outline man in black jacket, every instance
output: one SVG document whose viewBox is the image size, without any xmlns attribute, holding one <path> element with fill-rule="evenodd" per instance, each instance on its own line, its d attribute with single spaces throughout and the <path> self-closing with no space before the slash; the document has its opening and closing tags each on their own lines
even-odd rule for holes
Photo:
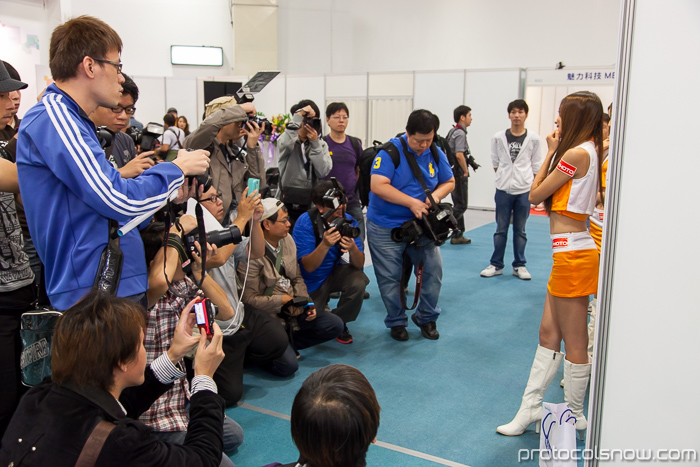
<svg viewBox="0 0 700 467">
<path fill-rule="evenodd" d="M 94 441 L 93 430 L 100 421 L 106 421 L 110 430 L 96 460 L 97 466 L 218 466 L 221 460 L 224 401 L 217 393 L 212 377 L 223 357 L 221 331 L 215 323 L 210 344 L 204 332 L 199 339 L 192 334 L 195 318 L 191 312 L 192 302 L 183 311 L 170 348 L 146 368 L 146 353 L 143 344 L 144 317 L 142 308 L 136 302 L 92 292 L 67 311 L 59 320 L 54 333 L 52 355 L 53 382 L 46 381 L 31 389 L 22 400 L 3 438 L 0 453 L 0 465 L 46 466 L 74 466 L 88 441 Z M 179 378 L 185 374 L 174 365 L 198 343 L 198 349 L 195 361 L 195 375 L 191 383 L 190 418 L 187 437 L 183 445 L 165 443 L 152 434 L 150 428 L 135 420 L 144 411 Z"/>
</svg>

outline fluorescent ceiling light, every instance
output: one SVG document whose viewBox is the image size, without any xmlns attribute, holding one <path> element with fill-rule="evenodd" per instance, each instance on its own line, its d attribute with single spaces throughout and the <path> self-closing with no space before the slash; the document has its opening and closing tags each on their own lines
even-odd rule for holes
<svg viewBox="0 0 700 467">
<path fill-rule="evenodd" d="M 220 47 L 194 46 L 187 46 L 171 45 L 171 64 L 176 65 L 215 66 L 223 66 L 223 49 Z"/>
</svg>

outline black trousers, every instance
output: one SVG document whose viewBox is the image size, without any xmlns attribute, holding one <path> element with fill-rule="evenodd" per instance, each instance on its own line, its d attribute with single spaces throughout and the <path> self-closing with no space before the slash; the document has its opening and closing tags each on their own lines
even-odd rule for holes
<svg viewBox="0 0 700 467">
<path fill-rule="evenodd" d="M 0 440 L 3 435 L 17 407 L 20 398 L 28 388 L 21 384 L 20 358 L 22 347 L 20 335 L 21 314 L 32 309 L 36 294 L 36 286 L 32 284 L 13 291 L 0 294 Z"/>
<path fill-rule="evenodd" d="M 331 274 L 318 289 L 309 294 L 314 301 L 316 308 L 323 310 L 328 303 L 330 294 L 334 292 L 340 292 L 340 298 L 336 308 L 331 312 L 340 317 L 345 324 L 355 321 L 361 309 L 363 302 L 365 289 L 369 282 L 368 278 L 363 271 L 348 264 L 339 264 L 332 270 Z"/>
<path fill-rule="evenodd" d="M 224 336 L 222 344 L 225 356 L 214 376 L 218 389 L 219 394 L 225 399 L 227 406 L 235 405 L 242 397 L 244 363 L 248 362 L 265 366 L 283 355 L 288 346 L 288 338 L 284 328 L 277 319 L 264 312 L 246 306 L 243 321 L 239 330 L 233 336 Z"/>
<path fill-rule="evenodd" d="M 469 177 L 460 176 L 462 175 L 461 170 L 455 170 L 455 176 L 456 182 L 455 187 L 452 193 L 452 199 L 454 204 L 453 208 L 453 212 L 461 231 L 464 232 L 465 230 L 464 214 L 467 209 L 468 203 L 468 185 Z"/>
</svg>

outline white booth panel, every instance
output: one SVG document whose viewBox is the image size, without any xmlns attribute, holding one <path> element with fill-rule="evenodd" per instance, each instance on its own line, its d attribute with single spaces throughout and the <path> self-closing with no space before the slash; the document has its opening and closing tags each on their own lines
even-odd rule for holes
<svg viewBox="0 0 700 467">
<path fill-rule="evenodd" d="M 438 116 L 440 120 L 440 135 L 445 136 L 454 124 L 453 111 L 458 106 L 464 104 L 464 85 L 465 71 L 445 71 L 443 72 L 415 72 L 414 108 L 421 108 L 429 110 Z"/>
<path fill-rule="evenodd" d="M 197 104 L 197 80 L 194 78 L 165 78 L 166 109 L 172 107 L 178 109 L 178 116 L 185 116 L 190 124 L 190 130 L 196 129 L 197 124 L 197 113 L 202 113 L 202 110 L 198 109 Z"/>
<path fill-rule="evenodd" d="M 414 92 L 414 73 L 387 73 L 385 74 L 369 73 L 369 80 L 368 97 L 386 97 L 401 96 L 412 97 Z"/>
<path fill-rule="evenodd" d="M 526 122 L 527 126 L 531 131 L 535 131 L 536 133 L 541 134 L 540 128 L 541 124 L 542 101 L 543 87 L 527 87 L 526 89 L 524 98 L 529 107 L 528 118 Z"/>
<path fill-rule="evenodd" d="M 364 148 L 369 146 L 367 139 L 367 98 L 362 98 L 346 98 L 342 100 L 348 108 L 350 118 L 349 118 L 345 133 L 361 139 Z M 324 115 L 322 119 L 324 127 L 324 134 L 328 134 L 330 130 L 326 122 L 325 113 L 323 109 Z M 337 99 L 327 98 L 325 104 L 326 109 L 330 103 L 338 101 Z"/>
<path fill-rule="evenodd" d="M 324 95 L 325 95 L 324 76 L 286 76 L 286 99 L 285 112 L 289 112 L 291 106 L 304 99 L 312 99 L 318 106 L 323 117 L 324 113 L 323 103 L 325 102 Z"/>
<path fill-rule="evenodd" d="M 286 77 L 281 74 L 276 77 L 260 92 L 255 97 L 254 104 L 257 111 L 264 113 L 265 116 L 269 118 L 273 115 L 288 113 L 289 109 L 285 104 Z"/>
<path fill-rule="evenodd" d="M 167 109 L 165 97 L 165 78 L 161 77 L 143 77 L 133 76 L 132 78 L 139 89 L 139 99 L 135 106 L 137 109 L 134 117 L 145 125 L 147 122 L 155 122 L 163 125 L 163 117 Z"/>
<path fill-rule="evenodd" d="M 512 69 L 508 70 L 480 71 L 466 71 L 464 103 L 472 109 L 473 122 L 469 128 L 468 139 L 472 155 L 482 167 L 476 172 L 472 173 L 469 182 L 469 207 L 494 209 L 495 179 L 490 156 L 490 144 L 491 138 L 496 132 L 510 127 L 508 116 L 507 107 L 510 102 L 520 97 L 520 69 Z"/>
<path fill-rule="evenodd" d="M 394 98 L 390 99 L 369 99 L 369 118 L 370 124 L 368 141 L 363 143 L 367 146 L 374 140 L 385 142 L 394 137 L 399 133 L 405 131 L 407 117 L 413 109 L 413 102 L 411 98 Z"/>
<path fill-rule="evenodd" d="M 337 98 L 364 98 L 367 96 L 368 80 L 367 74 L 361 74 L 339 75 L 328 75 L 325 77 L 326 89 L 326 97 L 332 102 Z"/>
</svg>

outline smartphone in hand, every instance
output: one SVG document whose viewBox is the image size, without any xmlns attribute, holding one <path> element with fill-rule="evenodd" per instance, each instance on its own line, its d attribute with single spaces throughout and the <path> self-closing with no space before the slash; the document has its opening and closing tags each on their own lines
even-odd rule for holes
<svg viewBox="0 0 700 467">
<path fill-rule="evenodd" d="M 251 196 L 256 189 L 259 193 L 260 180 L 256 178 L 249 178 L 248 181 L 248 196 Z"/>
</svg>

